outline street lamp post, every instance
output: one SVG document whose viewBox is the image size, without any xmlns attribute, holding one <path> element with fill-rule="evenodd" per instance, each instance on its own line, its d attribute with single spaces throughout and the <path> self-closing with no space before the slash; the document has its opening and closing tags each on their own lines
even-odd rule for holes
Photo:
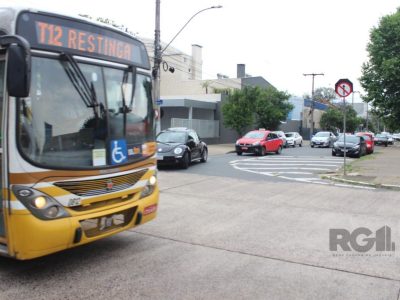
<svg viewBox="0 0 400 300">
<path fill-rule="evenodd" d="M 312 76 L 312 87 L 311 104 L 310 112 L 311 116 L 310 134 L 310 141 L 311 139 L 313 134 L 314 128 L 314 77 L 317 76 L 324 76 L 324 73 L 310 73 L 308 74 L 302 74 L 305 76 Z"/>
<path fill-rule="evenodd" d="M 155 29 L 154 52 L 154 63 L 152 73 L 154 81 L 154 101 L 156 105 L 158 100 L 160 99 L 160 66 L 162 62 L 162 55 L 164 52 L 189 23 L 194 18 L 199 14 L 207 10 L 219 8 L 223 8 L 221 5 L 208 7 L 197 12 L 188 20 L 171 40 L 163 49 L 161 49 L 160 32 L 160 0 L 156 0 L 156 6 Z M 161 127 L 160 120 L 161 116 L 158 105 L 157 107 L 158 113 L 158 117 L 156 126 L 156 131 L 157 133 L 161 131 Z"/>
</svg>

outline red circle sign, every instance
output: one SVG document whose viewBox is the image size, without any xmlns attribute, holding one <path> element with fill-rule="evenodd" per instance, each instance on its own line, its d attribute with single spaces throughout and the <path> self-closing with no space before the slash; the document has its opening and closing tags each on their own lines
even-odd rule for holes
<svg viewBox="0 0 400 300">
<path fill-rule="evenodd" d="M 341 97 L 346 97 L 350 95 L 353 91 L 353 85 L 351 81 L 347 79 L 340 79 L 335 85 L 335 92 Z"/>
</svg>

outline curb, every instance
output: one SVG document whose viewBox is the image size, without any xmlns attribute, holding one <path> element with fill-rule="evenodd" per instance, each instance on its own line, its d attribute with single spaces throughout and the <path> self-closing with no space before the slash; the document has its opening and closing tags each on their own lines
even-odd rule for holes
<svg viewBox="0 0 400 300">
<path fill-rule="evenodd" d="M 363 182 L 352 180 L 340 178 L 339 177 L 323 175 L 324 176 L 320 176 L 324 179 L 328 179 L 334 181 L 345 183 L 362 186 L 372 187 L 377 188 L 381 188 L 393 190 L 400 191 L 400 186 L 398 185 L 383 184 L 379 184 Z"/>
</svg>

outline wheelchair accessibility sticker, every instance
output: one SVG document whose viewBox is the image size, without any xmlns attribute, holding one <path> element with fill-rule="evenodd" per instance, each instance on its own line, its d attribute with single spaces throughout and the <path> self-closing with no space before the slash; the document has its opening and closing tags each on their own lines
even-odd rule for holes
<svg viewBox="0 0 400 300">
<path fill-rule="evenodd" d="M 128 156 L 127 149 L 126 141 L 123 139 L 119 139 L 121 140 L 111 140 L 110 144 L 111 160 L 111 164 L 119 164 L 127 161 Z"/>
</svg>

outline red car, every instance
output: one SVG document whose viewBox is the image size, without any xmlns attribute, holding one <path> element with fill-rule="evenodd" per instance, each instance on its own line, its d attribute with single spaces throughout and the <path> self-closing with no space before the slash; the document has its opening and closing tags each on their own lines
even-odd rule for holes
<svg viewBox="0 0 400 300">
<path fill-rule="evenodd" d="M 370 154 L 374 152 L 374 135 L 372 133 L 368 132 L 359 132 L 355 135 L 364 137 L 364 138 L 366 142 L 366 150 L 367 154 Z"/>
<path fill-rule="evenodd" d="M 268 130 L 254 130 L 249 132 L 237 141 L 235 147 L 237 155 L 242 155 L 242 153 L 253 153 L 257 155 L 263 156 L 268 152 L 275 152 L 276 154 L 280 154 L 282 150 L 283 146 L 283 142 L 282 141 L 277 134 L 272 132 Z"/>
</svg>

